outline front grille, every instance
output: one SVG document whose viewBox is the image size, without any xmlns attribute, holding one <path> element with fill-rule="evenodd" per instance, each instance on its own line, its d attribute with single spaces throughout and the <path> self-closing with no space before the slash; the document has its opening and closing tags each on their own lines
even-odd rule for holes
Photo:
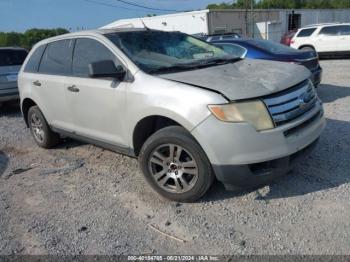
<svg viewBox="0 0 350 262">
<path fill-rule="evenodd" d="M 279 126 L 287 123 L 293 120 L 307 112 L 312 109 L 315 105 L 318 99 L 314 88 L 310 82 L 307 80 L 293 87 L 273 95 L 267 97 L 263 99 L 275 124 L 275 126 Z"/>
<path fill-rule="evenodd" d="M 317 68 L 319 63 L 318 64 L 318 59 L 317 58 L 310 60 L 300 61 L 300 64 L 304 66 L 310 70 L 313 70 Z"/>
</svg>

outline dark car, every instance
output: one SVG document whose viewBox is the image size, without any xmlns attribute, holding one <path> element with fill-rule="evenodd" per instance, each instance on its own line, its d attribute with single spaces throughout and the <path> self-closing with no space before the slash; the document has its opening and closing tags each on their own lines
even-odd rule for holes
<svg viewBox="0 0 350 262">
<path fill-rule="evenodd" d="M 309 69 L 312 73 L 312 80 L 316 88 L 321 81 L 322 75 L 322 69 L 319 63 L 318 54 L 314 51 L 305 51 L 297 50 L 281 44 L 266 40 L 254 39 L 235 39 L 233 40 L 229 40 L 213 41 L 212 43 L 222 48 L 226 51 L 239 57 L 245 57 L 255 59 L 260 59 L 294 63 L 298 64 L 303 65 Z"/>
<path fill-rule="evenodd" d="M 0 47 L 0 103 L 19 99 L 19 94 L 17 84 L 17 78 L 19 70 L 25 59 L 28 53 L 25 49 L 16 47 Z"/>
</svg>

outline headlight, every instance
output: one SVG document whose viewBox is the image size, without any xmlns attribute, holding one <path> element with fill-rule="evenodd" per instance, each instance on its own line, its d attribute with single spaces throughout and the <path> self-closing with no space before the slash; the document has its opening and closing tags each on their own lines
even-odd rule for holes
<svg viewBox="0 0 350 262">
<path fill-rule="evenodd" d="M 209 109 L 213 113 L 215 117 L 222 121 L 229 122 L 246 122 L 250 123 L 258 130 L 265 130 L 274 128 L 274 125 L 266 107 L 263 102 L 259 100 L 243 102 L 238 102 L 226 104 L 216 105 L 208 105 Z"/>
</svg>

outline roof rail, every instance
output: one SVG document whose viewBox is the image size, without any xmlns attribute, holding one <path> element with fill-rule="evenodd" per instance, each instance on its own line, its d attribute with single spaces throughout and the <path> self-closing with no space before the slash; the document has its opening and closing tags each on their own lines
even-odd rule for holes
<svg viewBox="0 0 350 262">
<path fill-rule="evenodd" d="M 343 24 L 340 22 L 330 22 L 328 23 L 322 23 L 312 24 L 302 27 L 303 28 L 312 27 L 319 26 L 330 25 L 334 25 Z"/>
</svg>

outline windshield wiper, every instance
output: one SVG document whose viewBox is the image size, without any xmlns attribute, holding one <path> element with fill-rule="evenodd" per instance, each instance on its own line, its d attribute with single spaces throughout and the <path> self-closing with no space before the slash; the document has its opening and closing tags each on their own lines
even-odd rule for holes
<svg viewBox="0 0 350 262">
<path fill-rule="evenodd" d="M 185 70 L 193 69 L 195 66 L 191 64 L 174 64 L 176 65 L 163 67 L 156 68 L 149 70 L 148 69 L 148 73 L 152 74 L 153 73 L 162 73 L 178 71 Z"/>
<path fill-rule="evenodd" d="M 162 73 L 178 71 L 185 70 L 197 69 L 216 65 L 220 65 L 229 63 L 233 63 L 242 60 L 242 58 L 238 57 L 235 57 L 231 58 L 219 58 L 202 60 L 198 62 L 179 64 L 175 64 L 171 66 L 163 67 L 161 67 L 149 70 L 148 73 L 152 74 L 157 73 Z"/>
<path fill-rule="evenodd" d="M 243 59 L 239 57 L 233 57 L 231 58 L 221 58 L 209 59 L 202 61 L 203 65 L 209 65 L 216 64 L 214 65 L 221 64 L 234 63 Z"/>
</svg>

